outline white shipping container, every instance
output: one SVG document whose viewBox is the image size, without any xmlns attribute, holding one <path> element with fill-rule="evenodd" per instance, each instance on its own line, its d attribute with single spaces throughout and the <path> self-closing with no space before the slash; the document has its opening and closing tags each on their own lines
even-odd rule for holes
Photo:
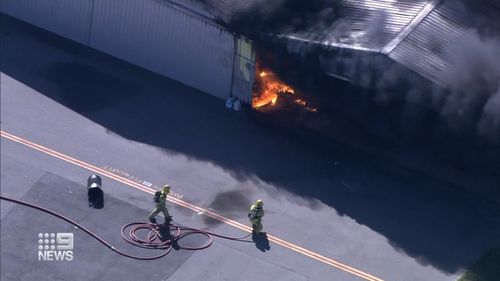
<svg viewBox="0 0 500 281">
<path fill-rule="evenodd" d="M 223 98 L 228 96 L 230 92 L 232 65 L 234 51 L 232 34 L 211 23 L 164 1 L 112 0 L 101 0 L 95 2 L 90 46 L 117 57 L 133 63 L 201 90 Z"/>
<path fill-rule="evenodd" d="M 246 71 L 253 69 L 253 62 L 248 62 L 242 67 L 236 60 L 243 61 L 238 48 L 235 55 L 235 44 L 239 41 L 229 32 L 198 12 L 194 12 L 188 7 L 184 7 L 167 0 L 0 0 L 2 12 L 129 62 L 173 79 L 200 90 L 222 98 L 228 97 L 231 93 L 247 103 L 251 98 L 251 85 L 253 78 L 249 80 Z"/>
<path fill-rule="evenodd" d="M 0 11 L 5 14 L 15 17 L 29 23 L 57 34 L 83 44 L 87 45 L 89 39 L 90 33 L 91 8 L 93 0 L 0 0 Z"/>
</svg>

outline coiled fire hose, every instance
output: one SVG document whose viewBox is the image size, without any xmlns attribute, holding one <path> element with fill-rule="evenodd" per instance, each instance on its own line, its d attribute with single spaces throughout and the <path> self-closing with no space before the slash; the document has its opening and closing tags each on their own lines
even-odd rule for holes
<svg viewBox="0 0 500 281">
<path fill-rule="evenodd" d="M 209 247 L 213 242 L 213 237 L 217 237 L 230 240 L 246 242 L 252 242 L 246 239 L 252 234 L 248 234 L 242 237 L 233 237 L 217 234 L 203 230 L 194 228 L 186 227 L 170 223 L 168 229 L 164 226 L 147 222 L 133 222 L 123 226 L 121 230 L 121 237 L 127 242 L 135 246 L 147 249 L 153 249 L 164 250 L 161 254 L 155 256 L 145 257 L 128 254 L 116 248 L 96 234 L 73 220 L 59 213 L 31 203 L 5 196 L 0 194 L 0 199 L 35 209 L 50 214 L 63 220 L 77 227 L 113 251 L 122 256 L 138 260 L 153 260 L 161 258 L 167 255 L 176 244 L 178 249 L 191 250 L 201 250 Z M 207 242 L 200 246 L 194 247 L 178 246 L 176 242 L 185 237 L 194 234 L 201 234 L 208 238 Z M 141 236 L 138 232 L 143 230 L 150 231 Z"/>
</svg>

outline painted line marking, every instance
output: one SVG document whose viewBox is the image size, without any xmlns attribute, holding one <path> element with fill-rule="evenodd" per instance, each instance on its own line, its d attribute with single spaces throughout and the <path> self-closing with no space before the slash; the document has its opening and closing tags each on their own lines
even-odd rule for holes
<svg viewBox="0 0 500 281">
<path fill-rule="evenodd" d="M 143 185 L 98 167 L 61 153 L 11 134 L 0 129 L 0 136 L 26 146 L 43 153 L 80 167 L 102 175 L 122 183 L 129 186 L 150 194 L 154 194 L 155 190 Z M 372 281 L 384 281 L 379 278 L 352 267 L 299 246 L 272 235 L 267 235 L 269 240 L 279 245 L 316 260 L 367 280 Z M 199 214 L 201 213 L 215 219 L 246 232 L 252 232 L 251 227 L 225 217 L 215 212 L 208 210 L 185 201 L 174 197 L 168 196 L 167 200 L 171 202 L 191 210 Z"/>
<path fill-rule="evenodd" d="M 114 174 L 114 175 L 122 177 L 140 184 L 142 184 L 156 191 L 161 189 L 160 185 L 158 185 L 151 183 L 132 175 L 125 171 L 117 168 L 115 168 L 105 165 L 105 166 L 101 168 L 103 169 Z M 174 197 L 178 199 L 182 199 L 183 195 L 178 193 L 173 190 L 171 190 L 169 194 L 170 197 Z"/>
</svg>

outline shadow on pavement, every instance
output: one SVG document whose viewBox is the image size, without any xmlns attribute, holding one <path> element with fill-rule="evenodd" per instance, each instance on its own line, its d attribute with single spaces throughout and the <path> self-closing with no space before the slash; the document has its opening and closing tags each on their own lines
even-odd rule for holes
<svg viewBox="0 0 500 281">
<path fill-rule="evenodd" d="M 2 44 L 2 72 L 123 137 L 212 162 L 226 169 L 242 180 L 254 175 L 263 180 L 308 199 L 317 199 L 347 216 L 385 236 L 395 248 L 404 252 L 424 264 L 429 264 L 444 271 L 454 273 L 477 258 L 499 236 L 499 207 L 463 197 L 421 177 L 375 161 L 332 141 L 317 140 L 308 135 L 291 134 L 254 122 L 251 115 L 227 111 L 222 101 L 180 84 L 62 39 L 56 36 L 3 16 L 1 28 Z M 269 250 L 269 243 L 265 237 L 254 242 L 261 251 Z M 233 198 L 231 194 L 218 201 Z M 236 198 L 246 202 L 244 198 Z"/>
<path fill-rule="evenodd" d="M 95 188 L 88 190 L 87 195 L 88 193 L 88 203 L 89 207 L 97 209 L 101 209 L 104 208 L 104 196 L 103 192 L 101 188 Z"/>
<path fill-rule="evenodd" d="M 175 251 L 160 259 L 143 262 L 121 256 L 111 250 L 81 229 L 77 228 L 65 221 L 46 213 L 20 205 L 15 205 L 2 220 L 1 241 L 2 249 L 1 268 L 1 280 L 74 280 L 78 281 L 89 280 L 163 280 L 177 271 L 194 253 L 193 251 Z M 53 211 L 62 214 L 88 228 L 94 233 L 117 249 L 131 255 L 147 257 L 157 254 L 157 250 L 145 249 L 131 245 L 123 240 L 120 235 L 120 228 L 135 218 L 143 218 L 146 214 L 144 210 L 113 197 L 108 197 L 105 211 L 101 210 L 89 209 L 86 200 L 86 190 L 84 185 L 50 173 L 45 173 L 21 199 L 31 203 L 36 203 Z M 67 262 L 62 266 L 54 260 L 45 262 L 37 259 L 37 241 L 39 233 L 69 232 L 74 234 L 74 262 Z M 194 238 L 186 237 L 187 243 L 200 243 Z M 24 234 L 19 235 L 20 231 Z"/>
<path fill-rule="evenodd" d="M 254 241 L 256 248 L 263 252 L 270 250 L 270 244 L 267 235 L 267 233 L 263 232 L 262 232 L 258 234 L 253 233 L 252 236 L 252 241 Z"/>
</svg>

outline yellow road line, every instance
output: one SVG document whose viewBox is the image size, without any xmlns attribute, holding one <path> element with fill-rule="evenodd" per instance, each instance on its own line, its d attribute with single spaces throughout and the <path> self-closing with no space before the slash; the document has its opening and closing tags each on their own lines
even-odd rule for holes
<svg viewBox="0 0 500 281">
<path fill-rule="evenodd" d="M 155 190 L 106 170 L 61 153 L 11 134 L 1 130 L 0 133 L 2 137 L 26 146 L 38 151 L 83 168 L 102 175 L 147 193 L 154 194 Z M 349 266 L 333 259 L 324 256 L 284 240 L 272 235 L 267 235 L 269 240 L 279 245 L 319 261 L 349 273 L 370 281 L 382 281 L 384 280 Z M 197 213 L 201 213 L 215 219 L 239 229 L 248 232 L 252 231 L 251 227 L 230 219 L 219 214 L 174 197 L 170 196 L 166 199 L 171 202 L 189 209 Z"/>
</svg>

